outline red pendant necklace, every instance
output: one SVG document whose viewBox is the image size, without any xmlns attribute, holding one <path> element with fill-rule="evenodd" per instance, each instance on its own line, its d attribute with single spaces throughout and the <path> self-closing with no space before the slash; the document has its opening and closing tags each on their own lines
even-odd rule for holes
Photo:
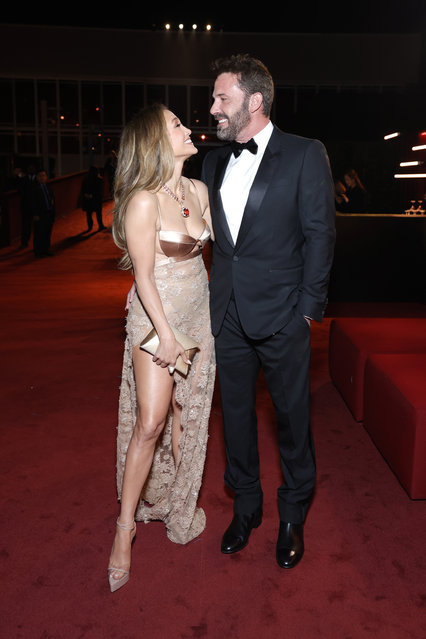
<svg viewBox="0 0 426 639">
<path fill-rule="evenodd" d="M 185 218 L 189 217 L 190 213 L 188 208 L 184 206 L 185 194 L 182 180 L 180 180 L 180 185 L 182 193 L 182 199 L 179 199 L 173 191 L 168 187 L 164 184 L 161 185 L 161 188 L 180 205 L 181 211 L 181 215 Z"/>
</svg>

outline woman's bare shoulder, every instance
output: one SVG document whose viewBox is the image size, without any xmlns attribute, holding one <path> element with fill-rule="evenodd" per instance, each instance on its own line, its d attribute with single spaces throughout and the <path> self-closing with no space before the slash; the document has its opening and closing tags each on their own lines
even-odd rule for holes
<svg viewBox="0 0 426 639">
<path fill-rule="evenodd" d="M 158 213 L 158 202 L 156 194 L 145 190 L 142 190 L 135 193 L 131 198 L 127 206 L 126 215 L 128 221 L 138 220 L 143 221 L 156 220 Z"/>
<path fill-rule="evenodd" d="M 207 186 L 200 180 L 192 178 L 188 179 L 188 181 L 190 185 L 190 188 L 196 189 L 200 194 L 207 194 L 208 190 L 207 191 Z"/>
</svg>

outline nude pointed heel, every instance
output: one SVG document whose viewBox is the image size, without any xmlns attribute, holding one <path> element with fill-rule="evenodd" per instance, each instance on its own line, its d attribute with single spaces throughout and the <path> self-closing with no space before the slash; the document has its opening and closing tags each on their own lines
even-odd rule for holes
<svg viewBox="0 0 426 639">
<path fill-rule="evenodd" d="M 130 574 L 130 570 L 114 566 L 111 564 L 109 564 L 108 569 L 108 578 L 111 592 L 115 592 L 123 586 L 129 581 Z M 120 528 L 124 530 L 132 531 L 132 535 L 131 544 L 134 541 L 136 533 L 136 521 L 126 524 L 121 524 L 117 518 L 116 525 Z M 123 576 L 118 579 L 114 579 L 113 574 L 114 572 L 118 572 L 123 573 Z"/>
</svg>

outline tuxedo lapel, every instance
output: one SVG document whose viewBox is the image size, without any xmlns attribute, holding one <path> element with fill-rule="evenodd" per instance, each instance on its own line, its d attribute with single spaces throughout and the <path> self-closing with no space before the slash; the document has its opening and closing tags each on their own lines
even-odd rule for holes
<svg viewBox="0 0 426 639">
<path fill-rule="evenodd" d="M 227 153 L 217 161 L 216 165 L 213 188 L 213 203 L 212 210 L 217 212 L 217 221 L 220 225 L 228 241 L 233 248 L 234 246 L 234 242 L 228 226 L 220 192 L 220 188 L 222 184 L 226 168 L 231 152 L 230 148 L 228 153 Z"/>
<path fill-rule="evenodd" d="M 276 131 L 274 131 L 268 144 L 251 188 L 244 212 L 235 248 L 238 249 L 250 229 L 253 219 L 258 213 L 265 195 L 272 180 L 278 163 L 276 160 L 279 153 L 279 145 L 275 145 L 276 139 Z"/>
</svg>

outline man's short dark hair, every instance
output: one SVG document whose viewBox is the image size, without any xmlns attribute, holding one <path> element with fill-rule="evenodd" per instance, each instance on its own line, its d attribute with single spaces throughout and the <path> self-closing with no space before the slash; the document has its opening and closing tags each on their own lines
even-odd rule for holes
<svg viewBox="0 0 426 639">
<path fill-rule="evenodd" d="M 238 78 L 240 88 L 249 96 L 258 92 L 262 94 L 263 100 L 263 113 L 269 117 L 274 97 L 274 85 L 272 77 L 266 66 L 259 60 L 250 56 L 249 54 L 238 54 L 225 58 L 219 58 L 213 62 L 212 68 L 217 76 L 223 73 L 230 73 L 235 74 Z"/>
</svg>

